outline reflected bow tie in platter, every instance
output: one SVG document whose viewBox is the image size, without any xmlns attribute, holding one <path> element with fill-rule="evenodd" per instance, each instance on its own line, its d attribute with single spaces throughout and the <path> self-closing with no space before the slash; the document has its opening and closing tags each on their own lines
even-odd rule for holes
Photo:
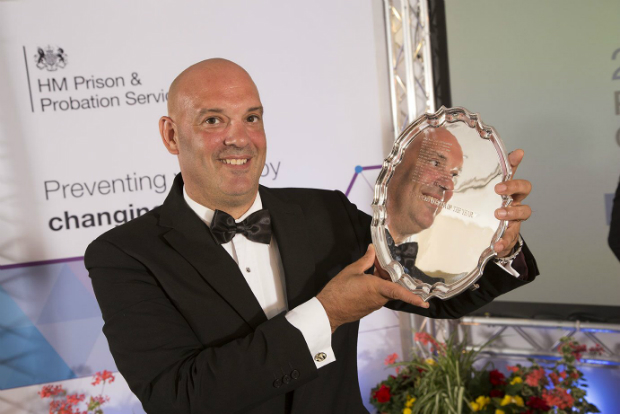
<svg viewBox="0 0 620 414">
<path fill-rule="evenodd" d="M 218 244 L 223 244 L 231 241 L 235 234 L 243 234 L 248 240 L 260 243 L 269 244 L 271 240 L 271 219 L 268 209 L 262 209 L 252 214 L 240 223 L 236 223 L 234 218 L 228 214 L 220 210 L 216 210 L 211 225 L 211 231 L 215 239 Z"/>
</svg>

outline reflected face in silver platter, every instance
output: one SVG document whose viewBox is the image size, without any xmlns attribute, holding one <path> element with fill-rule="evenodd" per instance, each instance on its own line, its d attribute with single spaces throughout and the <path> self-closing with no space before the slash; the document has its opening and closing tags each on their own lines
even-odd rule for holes
<svg viewBox="0 0 620 414">
<path fill-rule="evenodd" d="M 444 127 L 427 129 L 416 137 L 407 149 L 400 164 L 396 168 L 393 176 L 389 184 L 387 203 L 387 223 L 391 234 L 397 245 L 410 236 L 430 227 L 433 223 L 436 215 L 442 210 L 442 203 L 447 203 L 452 197 L 456 178 L 462 169 L 463 161 L 463 152 L 458 140 Z"/>
</svg>

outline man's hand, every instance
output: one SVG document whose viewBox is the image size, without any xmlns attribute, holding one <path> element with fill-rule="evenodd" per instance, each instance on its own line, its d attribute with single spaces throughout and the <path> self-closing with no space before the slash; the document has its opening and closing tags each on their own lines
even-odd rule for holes
<svg viewBox="0 0 620 414">
<path fill-rule="evenodd" d="M 387 302 L 391 300 L 400 300 L 416 306 L 428 308 L 429 304 L 424 301 L 420 297 L 397 284 L 363 272 L 373 265 L 375 258 L 374 246 L 370 245 L 366 254 L 358 260 L 345 268 L 329 282 L 317 296 L 324 308 L 329 319 L 332 333 L 341 325 L 345 323 L 356 321 L 380 308 Z"/>
<path fill-rule="evenodd" d="M 522 201 L 530 194 L 532 187 L 531 183 L 526 180 L 512 179 L 496 185 L 495 188 L 496 193 L 500 195 L 508 195 L 512 197 L 513 201 L 509 207 L 497 209 L 495 213 L 496 218 L 508 221 L 508 226 L 502 238 L 494 244 L 494 249 L 497 253 L 497 257 L 504 257 L 510 254 L 518 240 L 520 230 L 521 222 L 527 220 L 531 215 L 531 208 L 527 205 L 522 204 Z M 513 171 L 513 178 L 519 165 L 523 158 L 524 154 L 523 150 L 518 149 L 509 154 L 508 159 Z"/>
</svg>

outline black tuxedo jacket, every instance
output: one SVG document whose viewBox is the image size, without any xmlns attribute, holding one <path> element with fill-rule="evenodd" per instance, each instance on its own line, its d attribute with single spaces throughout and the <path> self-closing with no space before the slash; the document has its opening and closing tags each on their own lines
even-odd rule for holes
<svg viewBox="0 0 620 414">
<path fill-rule="evenodd" d="M 209 229 L 184 201 L 180 174 L 163 205 L 140 217 L 101 236 L 88 247 L 85 260 L 105 322 L 103 330 L 118 368 L 149 414 L 230 413 L 300 414 L 365 413 L 357 379 L 357 344 L 358 322 L 342 325 L 332 336 L 332 347 L 337 361 L 317 370 L 301 332 L 292 326 L 282 314 L 268 320 L 234 261 L 226 251 L 214 241 Z M 285 285 L 288 308 L 292 309 L 315 296 L 326 283 L 346 266 L 364 254 L 370 241 L 370 217 L 358 211 L 341 192 L 301 189 L 271 189 L 260 187 L 263 206 L 271 212 L 274 236 L 278 243 L 285 275 Z M 429 310 L 391 302 L 390 307 L 439 318 L 459 317 L 487 303 L 497 296 L 525 283 L 490 263 L 476 290 L 466 292 L 448 301 L 431 300 Z M 526 249 L 530 281 L 537 272 L 534 260 Z"/>
</svg>

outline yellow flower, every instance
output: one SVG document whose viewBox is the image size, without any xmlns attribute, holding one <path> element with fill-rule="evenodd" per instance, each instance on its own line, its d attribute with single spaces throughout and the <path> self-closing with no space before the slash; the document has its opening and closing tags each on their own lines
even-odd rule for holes
<svg viewBox="0 0 620 414">
<path fill-rule="evenodd" d="M 406 408 L 410 408 L 416 400 L 416 399 L 417 398 L 408 396 L 405 406 Z"/>
<path fill-rule="evenodd" d="M 402 414 L 412 414 L 412 412 L 411 408 L 404 408 L 402 412 Z"/>
<path fill-rule="evenodd" d="M 491 402 L 490 397 L 486 396 L 480 396 L 476 399 L 476 403 L 477 403 L 481 406 L 481 410 L 483 408 Z"/>
<path fill-rule="evenodd" d="M 517 406 L 522 407 L 524 406 L 524 402 L 521 396 L 515 396 L 513 401 Z"/>
<path fill-rule="evenodd" d="M 481 396 L 479 396 L 476 400 L 475 402 L 471 402 L 470 404 L 472 411 L 476 412 L 484 409 L 486 405 L 488 405 L 491 401 L 489 397 Z"/>
<path fill-rule="evenodd" d="M 505 412 L 503 410 L 499 409 L 498 408 L 495 412 L 495 414 L 505 414 Z"/>
<path fill-rule="evenodd" d="M 518 376 L 514 378 L 510 383 L 510 385 L 513 385 L 518 384 L 523 382 L 522 378 Z"/>
<path fill-rule="evenodd" d="M 524 407 L 524 402 L 521 396 L 514 396 L 506 395 L 503 399 L 500 404 L 501 406 L 505 406 L 509 404 L 513 403 L 520 407 Z"/>
<path fill-rule="evenodd" d="M 436 364 L 436 361 L 433 359 L 429 358 L 424 361 L 429 365 L 431 365 L 431 366 Z"/>
</svg>

